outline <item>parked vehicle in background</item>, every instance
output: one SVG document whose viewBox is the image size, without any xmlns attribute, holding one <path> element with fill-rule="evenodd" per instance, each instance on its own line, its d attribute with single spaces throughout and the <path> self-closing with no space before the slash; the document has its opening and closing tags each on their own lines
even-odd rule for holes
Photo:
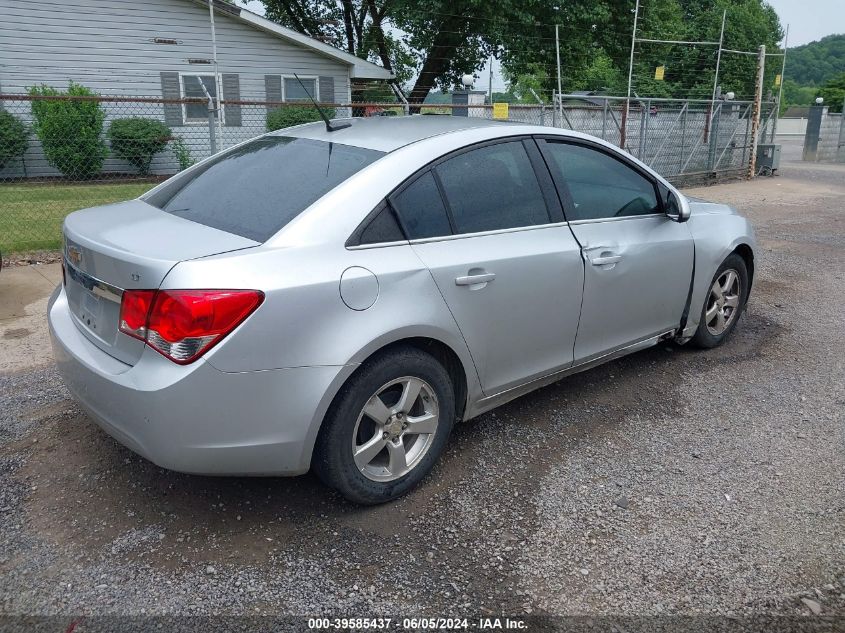
<svg viewBox="0 0 845 633">
<path fill-rule="evenodd" d="M 404 494 L 427 474 L 441 454 L 455 421 L 468 419 L 569 374 L 670 339 L 710 348 L 723 342 L 734 329 L 747 300 L 754 273 L 754 239 L 750 224 L 730 207 L 687 198 L 642 163 L 599 139 L 563 130 L 469 118 L 416 116 L 357 119 L 335 132 L 315 123 L 270 133 L 205 160 L 133 201 L 72 213 L 64 225 L 65 281 L 50 300 L 49 321 L 56 358 L 69 389 L 103 428 L 121 442 L 165 468 L 205 474 L 298 475 L 313 468 L 323 481 L 357 503 L 379 503 Z"/>
</svg>

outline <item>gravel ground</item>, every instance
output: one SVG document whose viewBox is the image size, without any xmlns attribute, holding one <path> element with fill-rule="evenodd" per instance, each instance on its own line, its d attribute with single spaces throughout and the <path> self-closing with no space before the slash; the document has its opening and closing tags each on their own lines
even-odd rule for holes
<svg viewBox="0 0 845 633">
<path fill-rule="evenodd" d="M 204 478 L 166 472 L 129 452 L 96 428 L 72 402 L 52 366 L 0 376 L 0 614 L 221 614 L 476 615 L 485 613 L 622 615 L 699 614 L 845 615 L 845 452 L 843 368 L 845 273 L 845 167 L 788 165 L 783 176 L 695 190 L 693 194 L 738 205 L 756 224 L 763 251 L 749 308 L 729 344 L 706 353 L 666 344 L 562 381 L 458 427 L 440 465 L 419 489 L 391 505 L 362 509 L 348 504 L 307 476 L 293 479 Z"/>
</svg>

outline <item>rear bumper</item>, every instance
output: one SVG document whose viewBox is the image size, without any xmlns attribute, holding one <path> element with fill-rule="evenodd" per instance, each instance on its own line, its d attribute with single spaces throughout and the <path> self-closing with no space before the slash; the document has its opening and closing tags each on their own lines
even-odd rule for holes
<svg viewBox="0 0 845 633">
<path fill-rule="evenodd" d="M 106 354 L 88 340 L 72 321 L 65 294 L 60 286 L 49 300 L 48 317 L 52 346 L 59 371 L 72 394 L 102 428 L 124 445 L 162 467 L 188 473 L 220 475 L 297 475 L 308 471 L 317 431 L 333 395 L 353 370 L 354 366 L 327 366 L 229 373 L 218 370 L 203 359 L 186 366 L 177 365 L 148 348 L 134 366 L 127 365 Z"/>
</svg>

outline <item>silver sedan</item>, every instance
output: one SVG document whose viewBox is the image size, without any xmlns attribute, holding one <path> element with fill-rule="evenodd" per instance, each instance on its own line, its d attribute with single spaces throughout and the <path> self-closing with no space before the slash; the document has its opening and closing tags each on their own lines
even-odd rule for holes
<svg viewBox="0 0 845 633">
<path fill-rule="evenodd" d="M 441 455 L 455 421 L 470 419 L 539 387 L 608 360 L 669 340 L 708 348 L 722 343 L 736 326 L 752 286 L 756 247 L 750 223 L 727 206 L 689 199 L 642 163 L 601 140 L 569 131 L 459 117 L 417 116 L 354 120 L 341 130 L 315 123 L 271 133 L 222 152 L 169 179 L 137 200 L 72 213 L 64 223 L 64 280 L 49 304 L 49 322 L 57 364 L 70 390 L 102 428 L 126 446 L 163 467 L 195 474 L 296 475 L 313 469 L 324 482 L 355 502 L 370 504 L 395 498 L 420 482 Z"/>
</svg>

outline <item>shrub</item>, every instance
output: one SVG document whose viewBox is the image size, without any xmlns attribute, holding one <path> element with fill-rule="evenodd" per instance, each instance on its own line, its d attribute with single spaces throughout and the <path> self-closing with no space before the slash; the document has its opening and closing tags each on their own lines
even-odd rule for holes
<svg viewBox="0 0 845 633">
<path fill-rule="evenodd" d="M 87 178 L 100 172 L 108 151 L 102 136 L 105 113 L 97 100 L 48 99 L 34 100 L 31 104 L 34 121 L 33 128 L 42 145 L 44 153 L 49 163 L 69 178 Z M 98 95 L 85 87 L 71 81 L 67 91 L 63 92 L 46 85 L 30 88 L 28 92 L 33 96 L 54 97 L 71 96 L 90 97 Z"/>
<path fill-rule="evenodd" d="M 127 161 L 137 169 L 140 174 L 144 175 L 148 174 L 150 165 L 155 155 L 163 150 L 171 139 L 172 132 L 165 124 L 157 120 L 144 118 L 127 118 L 114 120 L 110 125 L 108 135 L 112 151 L 116 156 Z"/>
<path fill-rule="evenodd" d="M 292 126 L 322 120 L 315 106 L 303 106 L 292 106 L 282 107 L 272 111 L 267 116 L 267 130 L 272 131 Z M 333 118 L 336 111 L 332 108 L 325 108 L 324 111 L 329 118 Z"/>
<path fill-rule="evenodd" d="M 171 149 L 176 159 L 180 166 L 180 171 L 186 169 L 194 164 L 189 147 L 181 136 L 175 136 L 172 141 Z"/>
<path fill-rule="evenodd" d="M 27 149 L 28 139 L 28 132 L 27 128 L 22 121 L 10 113 L 4 110 L 0 110 L 0 170 L 4 167 L 11 161 L 22 156 Z"/>
</svg>

